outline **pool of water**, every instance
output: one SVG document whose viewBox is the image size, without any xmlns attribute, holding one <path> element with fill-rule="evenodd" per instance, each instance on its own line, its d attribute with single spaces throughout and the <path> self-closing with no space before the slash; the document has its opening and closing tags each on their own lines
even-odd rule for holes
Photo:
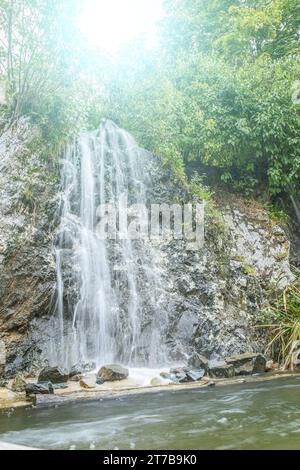
<svg viewBox="0 0 300 470">
<path fill-rule="evenodd" d="M 56 408 L 17 410 L 10 415 L 4 414 L 0 415 L 0 441 L 3 441 L 46 449 L 121 449 L 173 450 L 214 449 L 300 449 L 300 378 L 296 377 L 266 382 L 220 387 L 201 390 L 192 390 L 141 395 L 63 406 Z"/>
</svg>

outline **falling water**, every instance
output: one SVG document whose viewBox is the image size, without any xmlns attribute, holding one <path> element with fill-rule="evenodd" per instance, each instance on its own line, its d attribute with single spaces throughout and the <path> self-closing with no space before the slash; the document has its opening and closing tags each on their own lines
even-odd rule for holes
<svg viewBox="0 0 300 470">
<path fill-rule="evenodd" d="M 130 203 L 146 203 L 151 182 L 145 164 L 149 155 L 138 147 L 132 137 L 109 121 L 104 121 L 98 131 L 82 135 L 66 149 L 62 165 L 61 178 L 62 190 L 60 215 L 61 219 L 56 250 L 57 282 L 55 313 L 53 317 L 53 328 L 58 334 L 53 341 L 50 354 L 51 362 L 67 366 L 83 361 L 94 361 L 98 364 L 115 361 L 130 365 L 156 366 L 166 360 L 162 337 L 168 312 L 159 308 L 162 291 L 159 269 L 159 254 L 147 240 L 102 240 L 97 235 L 97 209 L 100 204 L 118 203 L 122 195 L 127 195 Z"/>
<path fill-rule="evenodd" d="M 298 223 L 300 223 L 300 205 L 299 200 L 295 194 L 291 194 L 290 197 L 293 205 L 294 211 L 295 209 L 295 215 L 296 213 Z"/>
</svg>

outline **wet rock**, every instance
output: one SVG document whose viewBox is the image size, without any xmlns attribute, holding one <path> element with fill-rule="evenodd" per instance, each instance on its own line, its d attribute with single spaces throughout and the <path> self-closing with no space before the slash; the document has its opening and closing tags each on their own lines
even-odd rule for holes
<svg viewBox="0 0 300 470">
<path fill-rule="evenodd" d="M 52 384 L 56 384 L 65 383 L 68 381 L 69 375 L 66 371 L 58 367 L 45 367 L 40 373 L 38 378 L 38 382 L 51 382 Z"/>
<path fill-rule="evenodd" d="M 183 371 L 183 368 L 181 367 L 174 367 L 170 369 L 170 374 L 178 374 Z"/>
<path fill-rule="evenodd" d="M 212 360 L 214 361 L 209 361 L 208 366 L 208 372 L 210 377 L 217 378 L 229 378 L 234 377 L 235 374 L 233 365 L 227 363 L 223 361 L 218 361 Z"/>
<path fill-rule="evenodd" d="M 69 386 L 65 383 L 60 383 L 62 384 L 53 384 L 53 386 L 54 390 L 67 389 L 68 387 Z"/>
<path fill-rule="evenodd" d="M 83 370 L 80 365 L 73 365 L 69 372 L 69 380 L 71 380 L 75 377 L 81 376 L 83 372 Z"/>
<path fill-rule="evenodd" d="M 177 384 L 190 382 L 190 380 L 186 373 L 189 369 L 185 367 L 178 367 L 174 368 L 171 368 L 170 371 L 170 378 L 172 381 L 173 382 Z"/>
<path fill-rule="evenodd" d="M 227 358 L 226 359 L 226 363 L 234 367 L 235 375 L 239 376 L 240 375 L 251 375 L 257 373 L 264 373 L 266 369 L 267 362 L 265 357 L 261 354 L 253 353 L 245 353 L 243 354 L 237 355 Z"/>
<path fill-rule="evenodd" d="M 171 378 L 172 382 L 178 384 L 185 383 L 189 382 L 189 379 L 185 372 L 180 372 L 182 373 L 172 374 L 171 373 Z"/>
<path fill-rule="evenodd" d="M 89 372 L 93 371 L 97 368 L 97 364 L 94 362 L 90 362 L 82 364 L 82 368 L 83 372 Z"/>
<path fill-rule="evenodd" d="M 126 379 L 129 375 L 129 370 L 119 365 L 107 365 L 105 366 L 104 366 L 99 370 L 98 375 L 102 381 L 107 382 L 118 381 Z"/>
<path fill-rule="evenodd" d="M 194 368 L 199 369 L 204 369 L 205 373 L 206 372 L 208 368 L 208 364 L 209 360 L 204 356 L 195 352 L 189 359 L 188 361 L 188 365 Z"/>
<path fill-rule="evenodd" d="M 165 380 L 171 380 L 171 374 L 167 372 L 161 372 L 160 374 L 160 378 L 161 377 Z"/>
<path fill-rule="evenodd" d="M 209 381 L 206 385 L 207 387 L 211 387 L 212 388 L 216 386 L 214 385 L 216 385 L 214 381 Z"/>
<path fill-rule="evenodd" d="M 198 368 L 182 367 L 176 367 L 178 368 L 173 368 L 170 370 L 170 374 L 165 374 L 164 372 L 164 377 L 169 379 L 178 384 L 180 383 L 184 383 L 193 382 L 201 380 L 204 376 L 205 374 L 205 370 L 203 369 Z"/>
<path fill-rule="evenodd" d="M 70 381 L 73 382 L 80 382 L 80 381 L 83 376 L 80 374 L 76 375 L 75 375 L 69 378 Z"/>
<path fill-rule="evenodd" d="M 43 395 L 50 394 L 54 394 L 54 390 L 53 386 L 51 382 L 41 382 L 43 383 L 39 383 L 33 384 L 35 383 L 27 384 L 26 387 L 26 396 L 28 396 L 40 394 L 45 394 Z"/>
<path fill-rule="evenodd" d="M 90 363 L 83 363 L 77 364 L 71 367 L 69 374 L 69 377 L 72 378 L 72 377 L 81 375 L 88 372 L 91 372 L 97 368 L 96 363 L 92 362 L 88 362 Z"/>
<path fill-rule="evenodd" d="M 17 374 L 12 383 L 11 390 L 17 392 L 24 392 L 26 389 L 27 383 L 21 374 Z"/>
<path fill-rule="evenodd" d="M 206 370 L 198 368 L 200 369 L 191 369 L 186 372 L 187 377 L 192 381 L 198 381 L 202 379 L 203 378 L 205 374 L 205 371 Z"/>
<path fill-rule="evenodd" d="M 43 366 L 44 360 L 41 356 L 51 333 L 46 313 L 50 311 L 50 300 L 55 284 L 55 264 L 53 264 L 53 230 L 56 224 L 54 217 L 58 205 L 57 192 L 57 185 L 50 175 L 54 175 L 53 170 L 43 163 L 39 155 L 38 146 L 30 147 L 37 138 L 39 131 L 31 125 L 27 119 L 20 119 L 15 128 L 0 134 L 0 159 L 1 163 L 0 180 L 0 192 L 1 196 L 0 213 L 0 284 L 1 288 L 0 303 L 0 337 L 5 339 L 6 365 L 6 377 L 13 378 L 18 372 L 28 370 L 33 363 L 37 363 L 39 371 Z M 30 173 L 31 196 L 25 196 L 25 190 Z M 21 163 L 22 156 L 29 148 L 27 164 Z M 36 217 L 33 224 L 33 212 Z"/>
<path fill-rule="evenodd" d="M 86 389 L 92 389 L 96 388 L 96 377 L 93 373 L 93 375 L 83 376 L 80 380 L 80 387 Z"/>
</svg>

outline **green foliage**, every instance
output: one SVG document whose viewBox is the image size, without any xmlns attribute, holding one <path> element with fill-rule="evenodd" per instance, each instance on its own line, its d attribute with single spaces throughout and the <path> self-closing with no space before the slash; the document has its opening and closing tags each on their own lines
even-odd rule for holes
<svg viewBox="0 0 300 470">
<path fill-rule="evenodd" d="M 213 172 L 217 181 L 231 190 L 242 191 L 247 197 L 260 191 L 271 197 L 286 193 L 297 192 L 300 186 L 299 89 L 300 65 L 299 47 L 300 9 L 298 0 L 165 0 L 165 15 L 160 24 L 160 48 L 150 51 L 141 37 L 121 49 L 113 59 L 87 47 L 76 26 L 83 0 L 0 0 L 1 19 L 0 74 L 6 90 L 6 106 L 1 105 L 0 127 L 7 121 L 10 125 L 22 115 L 28 115 L 41 128 L 44 140 L 56 148 L 72 134 L 86 127 L 97 127 L 102 117 L 110 118 L 133 133 L 139 143 L 163 158 L 164 165 L 173 169 L 182 181 L 186 181 L 186 168 L 198 164 L 200 171 Z"/>
<path fill-rule="evenodd" d="M 0 74 L 5 87 L 6 105 L 3 110 L 7 126 L 13 125 L 22 116 L 29 116 L 34 124 L 38 125 L 42 132 L 44 140 L 52 147 L 57 146 L 71 135 L 81 130 L 86 125 L 89 101 L 86 96 L 86 90 L 92 78 L 84 76 L 84 71 L 90 72 L 92 67 L 86 67 L 87 50 L 79 35 L 76 24 L 82 2 L 81 0 L 66 0 L 62 2 L 58 0 L 0 0 Z M 97 96 L 90 85 L 89 92 L 93 97 Z"/>
<path fill-rule="evenodd" d="M 274 205 L 269 203 L 265 203 L 263 207 L 267 210 L 268 214 L 273 222 L 277 224 L 285 224 L 288 222 L 289 218 L 288 214 L 285 212 L 279 209 Z"/>
<path fill-rule="evenodd" d="M 279 360 L 283 360 L 285 364 L 284 367 L 287 368 L 292 365 L 291 360 L 295 342 L 300 340 L 300 272 L 296 270 L 294 281 L 283 290 L 279 290 L 278 286 L 270 295 L 271 300 L 270 304 L 263 313 L 262 321 L 264 322 L 263 327 L 270 331 L 271 339 L 268 348 Z"/>
<path fill-rule="evenodd" d="M 213 199 L 213 193 L 209 187 L 205 185 L 203 176 L 196 173 L 195 173 L 191 179 L 188 185 L 188 191 L 190 196 L 193 201 L 196 200 L 196 202 L 199 198 L 200 200 L 205 201 L 206 205 L 212 205 L 214 204 Z"/>
<path fill-rule="evenodd" d="M 271 0 L 267 2 L 259 0 L 210 0 L 165 0 L 166 15 L 161 25 L 162 50 L 158 53 L 145 53 L 140 44 L 128 51 L 124 50 L 113 71 L 113 78 L 107 86 L 109 98 L 105 108 L 110 117 L 131 131 L 142 145 L 164 157 L 166 164 L 174 166 L 182 176 L 192 160 L 207 168 L 215 169 L 220 183 L 231 189 L 241 191 L 248 196 L 261 190 L 271 197 L 300 187 L 300 149 L 299 126 L 300 122 L 299 103 L 291 98 L 296 94 L 294 87 L 300 74 L 299 33 L 300 18 L 298 1 L 292 0 Z"/>
<path fill-rule="evenodd" d="M 254 276 L 256 275 L 256 271 L 254 267 L 249 265 L 245 266 L 244 267 L 244 272 L 245 274 L 250 276 Z"/>
</svg>

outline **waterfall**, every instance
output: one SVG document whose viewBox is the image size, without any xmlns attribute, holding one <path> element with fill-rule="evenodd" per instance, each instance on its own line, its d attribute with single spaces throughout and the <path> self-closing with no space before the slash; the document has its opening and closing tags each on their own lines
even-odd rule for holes
<svg viewBox="0 0 300 470">
<path fill-rule="evenodd" d="M 146 240 L 100 239 L 97 233 L 98 209 L 100 204 L 118 204 L 121 197 L 125 194 L 130 203 L 146 203 L 151 182 L 146 166 L 149 154 L 138 147 L 133 138 L 110 121 L 104 121 L 98 131 L 83 134 L 66 148 L 61 168 L 61 192 L 60 225 L 57 238 L 56 255 L 57 278 L 56 301 L 52 329 L 57 333 L 51 344 L 50 362 L 69 367 L 79 362 L 93 361 L 99 364 L 115 361 L 128 365 L 157 366 L 166 361 L 166 353 L 163 336 L 168 313 L 166 308 L 160 308 L 163 292 L 159 269 L 160 253 Z"/>
<path fill-rule="evenodd" d="M 295 194 L 291 194 L 290 196 L 293 206 L 295 213 L 296 214 L 298 223 L 300 223 L 300 205 L 299 200 Z"/>
</svg>

